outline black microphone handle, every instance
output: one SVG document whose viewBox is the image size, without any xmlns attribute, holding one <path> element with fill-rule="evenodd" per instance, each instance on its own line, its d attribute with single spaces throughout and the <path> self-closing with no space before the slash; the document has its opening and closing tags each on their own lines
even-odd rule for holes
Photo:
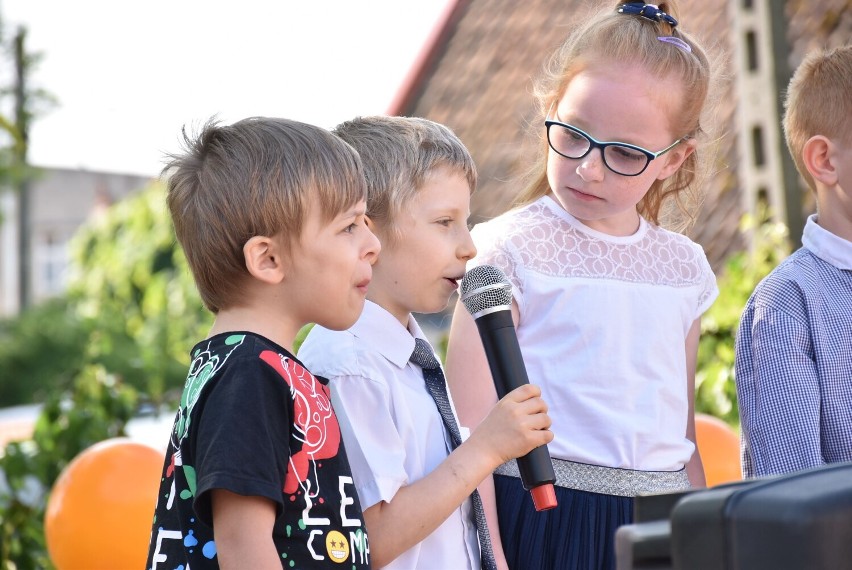
<svg viewBox="0 0 852 570">
<path fill-rule="evenodd" d="M 529 383 L 528 377 L 520 349 L 510 308 L 480 316 L 475 319 L 485 351 L 499 400 L 516 388 Z M 549 452 L 546 444 L 533 449 L 525 455 L 516 459 L 524 488 L 530 490 L 543 484 L 555 482 L 555 475 Z"/>
</svg>

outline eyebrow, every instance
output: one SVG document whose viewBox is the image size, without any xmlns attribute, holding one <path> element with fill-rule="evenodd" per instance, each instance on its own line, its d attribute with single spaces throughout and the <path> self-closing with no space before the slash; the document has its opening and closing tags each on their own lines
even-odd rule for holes
<svg viewBox="0 0 852 570">
<path fill-rule="evenodd" d="M 613 143 L 634 146 L 647 150 L 645 145 L 621 139 L 602 139 L 595 135 L 592 135 L 587 127 L 578 125 L 574 123 L 563 120 L 558 114 L 558 106 L 552 105 L 553 115 L 558 122 L 571 126 L 582 131 L 596 140 L 601 143 Z"/>
<path fill-rule="evenodd" d="M 358 205 L 353 205 L 347 210 L 342 211 L 339 215 L 347 218 L 352 217 L 357 217 L 360 215 L 366 215 L 367 208 L 366 205 L 362 206 Z"/>
</svg>

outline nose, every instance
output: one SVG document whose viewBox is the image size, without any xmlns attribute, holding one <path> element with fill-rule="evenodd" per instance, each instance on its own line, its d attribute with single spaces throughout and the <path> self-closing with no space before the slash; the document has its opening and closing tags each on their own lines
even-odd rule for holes
<svg viewBox="0 0 852 570">
<path fill-rule="evenodd" d="M 469 260 L 476 256 L 477 250 L 469 230 L 468 230 L 466 226 L 462 232 L 461 241 L 457 250 L 458 259 Z"/>
<path fill-rule="evenodd" d="M 378 255 L 381 250 L 381 244 L 377 236 L 373 233 L 369 227 L 365 227 L 366 231 L 363 257 L 373 266 L 378 258 Z"/>
<path fill-rule="evenodd" d="M 594 181 L 599 181 L 603 179 L 605 168 L 602 155 L 602 150 L 598 148 L 593 148 L 584 158 L 580 159 L 576 169 L 577 174 L 585 181 L 589 182 Z"/>
</svg>

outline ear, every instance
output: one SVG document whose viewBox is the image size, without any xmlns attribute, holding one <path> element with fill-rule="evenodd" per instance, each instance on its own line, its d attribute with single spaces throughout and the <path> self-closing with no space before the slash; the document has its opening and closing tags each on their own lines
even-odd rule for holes
<svg viewBox="0 0 852 570">
<path fill-rule="evenodd" d="M 665 159 L 665 165 L 660 171 L 657 177 L 659 181 L 667 178 L 674 174 L 688 157 L 697 149 L 697 142 L 694 138 L 690 138 L 676 146 L 676 147 L 664 155 Z"/>
<path fill-rule="evenodd" d="M 277 284 L 283 281 L 286 273 L 286 254 L 279 240 L 263 236 L 254 236 L 247 241 L 243 248 L 244 256 L 247 270 L 257 280 L 270 284 Z"/>
<path fill-rule="evenodd" d="M 827 186 L 832 186 L 837 184 L 838 180 L 838 175 L 835 165 L 834 146 L 830 139 L 822 135 L 815 135 L 806 141 L 803 147 L 802 154 L 803 163 L 807 170 L 814 180 Z"/>
</svg>

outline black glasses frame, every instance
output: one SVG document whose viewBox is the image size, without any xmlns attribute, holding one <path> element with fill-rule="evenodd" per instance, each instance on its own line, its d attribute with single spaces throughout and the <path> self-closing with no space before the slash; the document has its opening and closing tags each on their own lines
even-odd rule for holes
<svg viewBox="0 0 852 570">
<path fill-rule="evenodd" d="M 547 131 L 547 136 L 549 147 L 555 152 L 561 156 L 571 159 L 581 159 L 587 156 L 592 150 L 596 148 L 600 149 L 603 162 L 608 169 L 613 172 L 620 175 L 629 177 L 641 175 L 647 168 L 651 161 L 666 153 L 682 142 L 690 138 L 688 135 L 680 138 L 667 147 L 657 152 L 653 152 L 641 147 L 628 143 L 613 141 L 599 141 L 584 131 L 572 125 L 555 120 L 546 119 L 545 124 Z M 640 171 L 634 174 L 627 174 L 617 171 L 608 164 L 604 150 L 611 146 L 617 146 L 629 148 L 643 154 L 647 159 L 645 164 Z M 579 156 L 571 156 L 567 155 L 555 148 L 551 140 L 551 126 L 558 126 L 566 129 L 586 139 L 589 143 L 589 147 L 584 153 Z"/>
</svg>

